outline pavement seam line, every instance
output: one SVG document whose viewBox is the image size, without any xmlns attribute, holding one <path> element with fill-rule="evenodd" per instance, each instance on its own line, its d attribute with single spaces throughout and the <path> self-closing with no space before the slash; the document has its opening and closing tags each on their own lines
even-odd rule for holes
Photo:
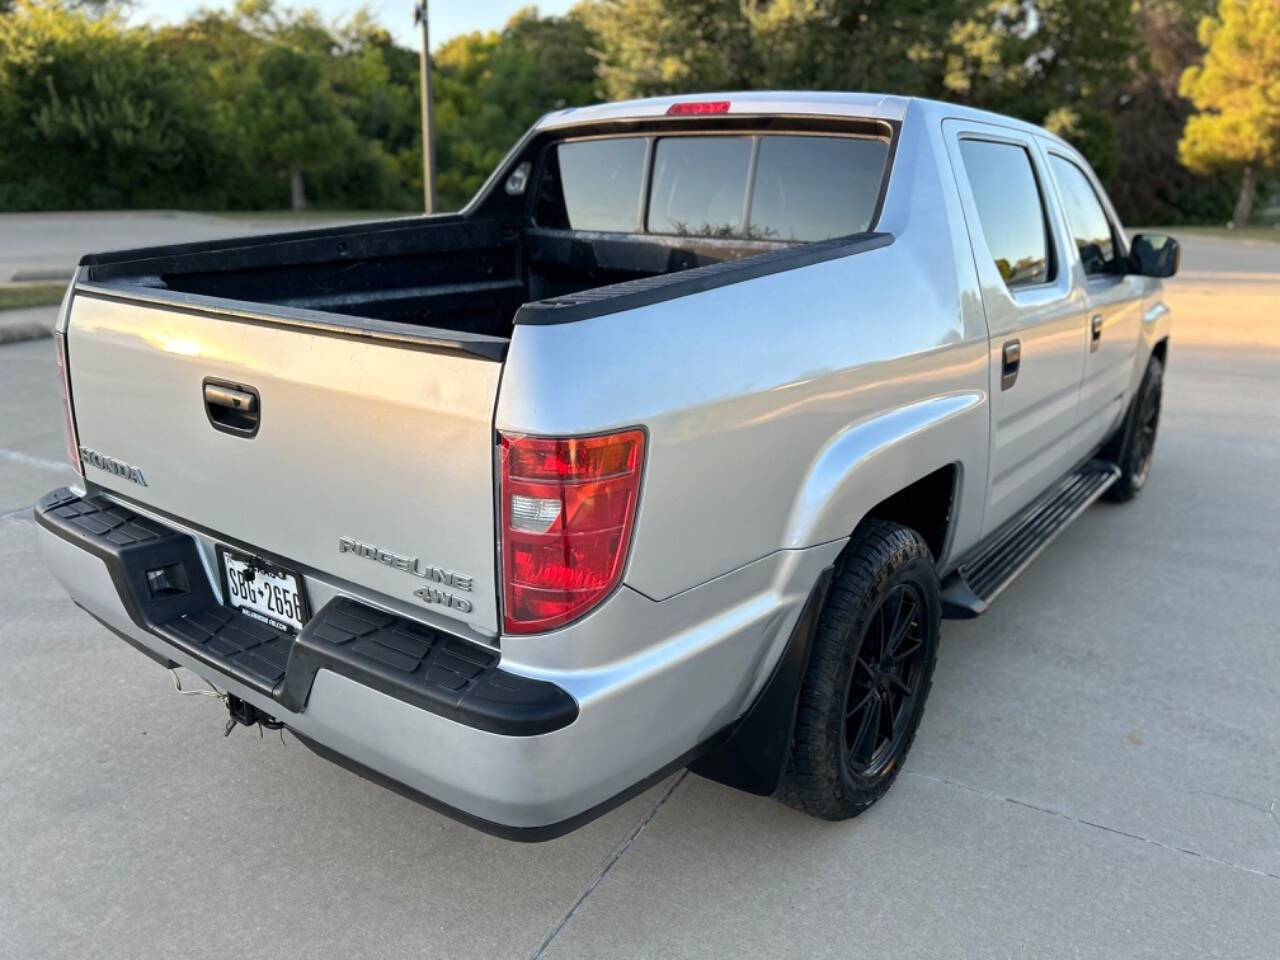
<svg viewBox="0 0 1280 960">
<path fill-rule="evenodd" d="M 7 520 L 11 519 L 24 520 L 31 520 L 28 514 L 32 514 L 34 510 L 34 505 L 28 505 L 0 513 L 0 520 Z"/>
<path fill-rule="evenodd" d="M 529 960 L 539 960 L 586 900 L 600 884 L 608 873 L 629 850 L 634 842 L 653 820 L 660 810 L 684 781 L 689 772 L 686 768 L 665 792 L 621 844 L 616 847 L 593 878 L 531 956 Z"/>
<path fill-rule="evenodd" d="M 1062 811 L 1006 796 L 943 777 L 904 770 L 904 775 L 910 776 L 966 791 L 987 799 L 1007 803 L 1065 820 L 1069 822 L 1151 845 L 1169 851 L 1186 855 L 1215 864 L 1280 881 L 1280 875 L 1267 871 L 1222 859 L 1187 848 L 1176 846 L 1148 836 L 1133 833 L 1103 824 L 1087 820 Z"/>
<path fill-rule="evenodd" d="M 0 448 L 0 458 L 23 465 L 36 467 L 60 472 L 73 470 L 68 462 L 51 460 L 25 453 L 21 451 L 4 448 Z"/>
</svg>

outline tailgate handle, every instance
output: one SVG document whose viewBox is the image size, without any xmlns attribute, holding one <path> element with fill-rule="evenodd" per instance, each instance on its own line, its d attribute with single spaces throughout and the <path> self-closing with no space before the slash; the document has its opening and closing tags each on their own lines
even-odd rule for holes
<svg viewBox="0 0 1280 960">
<path fill-rule="evenodd" d="M 203 384 L 203 395 L 206 414 L 211 424 L 215 429 L 241 437 L 251 437 L 256 434 L 260 424 L 260 398 L 257 390 L 248 386 L 221 381 L 206 379 Z"/>
</svg>

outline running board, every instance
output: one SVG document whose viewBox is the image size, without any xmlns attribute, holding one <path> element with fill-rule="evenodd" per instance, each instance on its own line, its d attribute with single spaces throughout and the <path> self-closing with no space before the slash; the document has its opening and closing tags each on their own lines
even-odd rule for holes
<svg viewBox="0 0 1280 960">
<path fill-rule="evenodd" d="M 1116 481 L 1121 470 L 1112 463 L 1093 459 L 1065 477 L 1006 524 L 944 581 L 941 594 L 944 616 L 950 618 L 973 618 L 986 611 L 994 600 L 1039 554 L 1061 532 Z"/>
</svg>

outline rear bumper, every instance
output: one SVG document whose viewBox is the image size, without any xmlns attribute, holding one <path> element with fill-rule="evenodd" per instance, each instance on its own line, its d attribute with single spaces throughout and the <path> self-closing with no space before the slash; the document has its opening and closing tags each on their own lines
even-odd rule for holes
<svg viewBox="0 0 1280 960">
<path fill-rule="evenodd" d="M 194 539 L 99 495 L 83 499 L 64 487 L 45 496 L 37 506 L 36 519 L 42 528 L 102 561 L 132 624 L 276 702 L 277 706 L 298 713 L 305 709 L 317 674 L 325 669 L 464 725 L 506 736 L 533 736 L 565 727 L 577 718 L 577 704 L 569 694 L 553 684 L 504 671 L 492 649 L 341 596 L 329 600 L 295 639 L 220 603 L 200 561 Z M 148 581 L 148 571 L 173 571 L 187 589 L 153 591 Z"/>
<path fill-rule="evenodd" d="M 798 581 L 795 596 L 769 588 L 657 645 L 651 652 L 593 670 L 511 670 L 493 649 L 340 596 L 326 603 L 297 638 L 282 636 L 222 605 L 192 533 L 167 526 L 99 496 L 82 498 L 63 488 L 46 496 L 36 510 L 45 562 L 78 604 L 124 639 L 161 663 L 182 665 L 284 722 L 313 750 L 485 831 L 515 839 L 541 841 L 568 832 L 687 761 L 743 712 L 767 679 L 805 594 L 800 584 L 828 560 L 829 550 L 795 551 L 781 565 L 785 579 Z M 146 570 L 182 563 L 191 589 L 183 595 L 149 596 Z M 633 622 L 647 607 L 667 609 L 651 625 L 661 628 L 680 612 L 676 598 L 657 605 L 633 594 L 611 601 L 617 616 Z M 682 601 L 688 611 L 734 596 L 732 584 L 722 582 L 689 591 Z M 744 589 L 777 581 L 772 563 L 737 581 Z M 712 595 L 690 605 L 691 595 L 710 588 Z M 594 625 L 608 630 L 608 614 Z"/>
</svg>

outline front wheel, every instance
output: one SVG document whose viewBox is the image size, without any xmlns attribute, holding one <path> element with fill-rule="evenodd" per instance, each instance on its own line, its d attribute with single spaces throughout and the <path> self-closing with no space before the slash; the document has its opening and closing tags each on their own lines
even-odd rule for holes
<svg viewBox="0 0 1280 960">
<path fill-rule="evenodd" d="M 800 696 L 790 759 L 778 799 L 823 819 L 843 820 L 863 812 L 884 794 L 898 774 L 920 722 L 936 662 L 940 617 L 939 585 L 932 556 L 922 537 L 916 531 L 887 521 L 869 520 L 860 525 L 837 563 L 828 596 L 820 616 Z"/>
<path fill-rule="evenodd" d="M 1126 502 L 1133 499 L 1144 487 L 1150 472 L 1161 408 L 1163 365 L 1159 357 L 1152 355 L 1126 422 L 1119 436 L 1107 448 L 1122 474 L 1103 496 L 1116 502 Z"/>
</svg>

